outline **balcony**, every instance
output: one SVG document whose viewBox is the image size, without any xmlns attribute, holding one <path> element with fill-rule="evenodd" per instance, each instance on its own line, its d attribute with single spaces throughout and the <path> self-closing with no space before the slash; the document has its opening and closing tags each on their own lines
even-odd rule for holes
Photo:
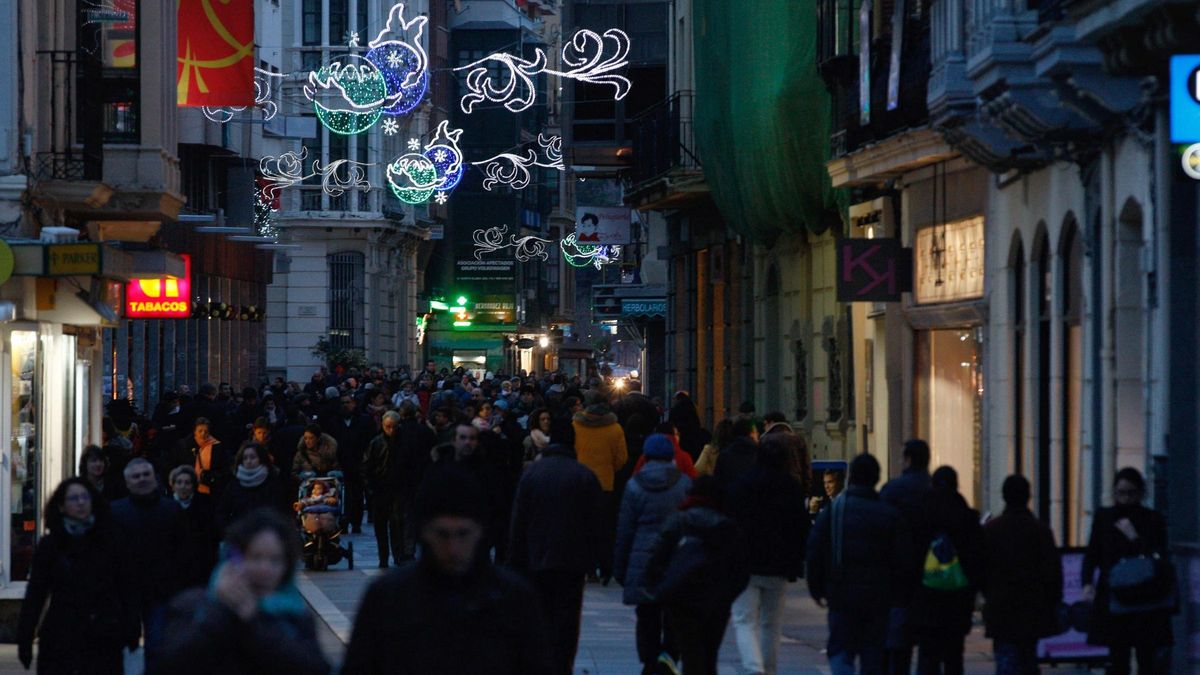
<svg viewBox="0 0 1200 675">
<path fill-rule="evenodd" d="M 701 163 L 696 150 L 693 119 L 694 92 L 681 90 L 633 119 L 633 163 L 627 174 L 628 185 L 626 203 L 641 209 L 677 208 L 703 200 L 708 194 Z"/>
</svg>

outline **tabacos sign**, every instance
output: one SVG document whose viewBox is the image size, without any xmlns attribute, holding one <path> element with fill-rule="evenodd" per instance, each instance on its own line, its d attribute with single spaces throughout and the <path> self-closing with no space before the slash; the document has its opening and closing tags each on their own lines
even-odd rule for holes
<svg viewBox="0 0 1200 675">
<path fill-rule="evenodd" d="M 185 265 L 185 273 L 181 278 L 165 277 L 132 280 L 127 285 L 126 291 L 125 316 L 129 318 L 189 318 L 191 310 L 190 287 L 191 263 L 190 255 L 180 253 Z"/>
</svg>

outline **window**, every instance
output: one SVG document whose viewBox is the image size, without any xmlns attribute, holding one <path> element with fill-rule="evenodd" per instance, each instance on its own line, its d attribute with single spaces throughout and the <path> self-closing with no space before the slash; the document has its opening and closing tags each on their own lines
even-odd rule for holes
<svg viewBox="0 0 1200 675">
<path fill-rule="evenodd" d="M 1038 516 L 1046 523 L 1051 523 L 1052 462 L 1051 451 L 1051 348 L 1050 339 L 1051 331 L 1052 279 L 1049 246 L 1043 225 L 1035 246 L 1034 266 L 1032 270 L 1034 285 L 1033 305 L 1037 309 L 1034 315 L 1037 344 L 1036 361 L 1037 383 L 1037 403 L 1036 432 L 1037 440 L 1036 488 Z"/>
<path fill-rule="evenodd" d="M 1018 236 L 1013 244 L 1010 260 L 1010 305 L 1013 328 L 1012 338 L 1013 362 L 1011 370 L 1013 393 L 1013 473 L 1024 474 L 1024 432 L 1025 378 L 1026 300 L 1025 264 L 1023 246 Z"/>
<path fill-rule="evenodd" d="M 322 0 L 304 0 L 302 21 L 303 25 L 302 32 L 302 44 L 308 46 L 322 45 Z"/>
<path fill-rule="evenodd" d="M 1060 246 L 1060 255 L 1063 261 L 1061 290 L 1063 307 L 1062 326 L 1063 399 L 1062 404 L 1063 421 L 1062 496 L 1064 503 L 1061 537 L 1065 545 L 1072 546 L 1082 545 L 1080 526 L 1082 519 L 1082 408 L 1081 404 L 1083 353 L 1082 329 L 1083 281 L 1082 277 L 1083 243 L 1075 224 L 1073 219 L 1066 224 Z"/>
<path fill-rule="evenodd" d="M 328 44 L 343 46 L 347 45 L 350 37 L 349 26 L 348 0 L 329 0 L 328 29 Z"/>
<path fill-rule="evenodd" d="M 329 256 L 329 286 L 330 308 L 329 339 L 332 349 L 361 349 L 363 345 L 363 305 L 365 286 L 364 276 L 365 256 L 357 252 L 343 252 Z"/>
</svg>

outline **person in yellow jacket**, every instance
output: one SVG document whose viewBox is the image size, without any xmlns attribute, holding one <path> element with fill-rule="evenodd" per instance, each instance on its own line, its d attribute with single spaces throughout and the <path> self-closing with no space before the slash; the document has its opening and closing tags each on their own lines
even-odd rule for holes
<svg viewBox="0 0 1200 675">
<path fill-rule="evenodd" d="M 604 402 L 596 402 L 574 415 L 572 422 L 577 460 L 595 474 L 601 486 L 604 497 L 604 521 L 602 525 L 604 548 L 600 556 L 601 563 L 600 576 L 606 584 L 611 576 L 612 554 L 615 537 L 616 516 L 619 503 L 614 492 L 615 474 L 623 468 L 629 459 L 624 432 L 615 415 Z"/>
</svg>

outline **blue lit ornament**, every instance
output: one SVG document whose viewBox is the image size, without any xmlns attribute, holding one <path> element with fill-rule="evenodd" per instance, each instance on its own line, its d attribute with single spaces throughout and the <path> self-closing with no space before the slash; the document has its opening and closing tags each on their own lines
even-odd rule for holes
<svg viewBox="0 0 1200 675">
<path fill-rule="evenodd" d="M 438 126 L 436 133 L 432 141 L 425 146 L 424 156 L 434 164 L 441 182 L 437 189 L 441 192 L 450 192 L 458 185 L 465 171 L 462 154 L 457 144 L 463 132 L 462 128 L 450 132 L 448 121 L 441 121 Z"/>
<path fill-rule="evenodd" d="M 423 63 L 411 46 L 400 42 L 386 42 L 366 52 L 366 58 L 380 70 L 387 85 L 387 107 L 383 108 L 382 113 L 395 116 L 407 114 L 420 104 L 427 90 L 428 82 L 428 73 L 423 68 Z M 404 84 L 414 72 L 418 75 L 416 83 L 408 87 Z"/>
</svg>

